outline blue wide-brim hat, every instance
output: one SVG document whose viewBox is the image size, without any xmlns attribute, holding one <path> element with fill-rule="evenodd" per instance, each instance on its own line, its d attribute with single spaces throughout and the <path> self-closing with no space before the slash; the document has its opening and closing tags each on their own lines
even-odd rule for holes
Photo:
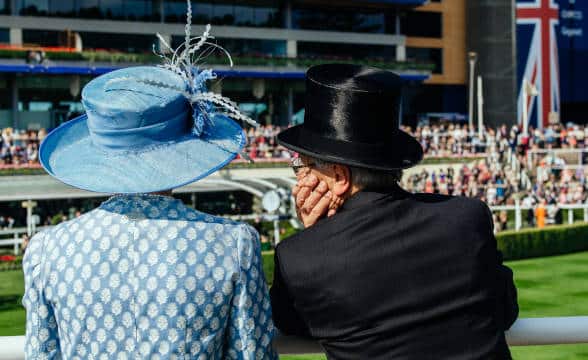
<svg viewBox="0 0 588 360">
<path fill-rule="evenodd" d="M 210 93 L 196 94 L 186 83 L 186 77 L 172 69 L 150 66 L 124 68 L 95 78 L 85 86 L 82 92 L 82 101 L 86 114 L 65 123 L 50 133 L 41 144 L 39 157 L 42 165 L 48 173 L 63 182 L 81 189 L 103 193 L 139 193 L 156 192 L 176 188 L 203 178 L 222 168 L 239 154 L 246 143 L 246 136 L 239 124 L 214 108 L 210 102 L 192 100 L 206 98 L 213 102 L 223 98 Z"/>
</svg>

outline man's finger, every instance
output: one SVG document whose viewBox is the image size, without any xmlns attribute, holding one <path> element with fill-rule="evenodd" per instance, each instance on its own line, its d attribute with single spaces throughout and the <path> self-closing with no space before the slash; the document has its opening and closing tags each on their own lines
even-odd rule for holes
<svg viewBox="0 0 588 360">
<path fill-rule="evenodd" d="M 316 205 L 310 212 L 306 218 L 304 223 L 306 227 L 314 225 L 319 219 L 323 217 L 327 214 L 332 195 L 330 191 L 322 197 Z"/>
<path fill-rule="evenodd" d="M 328 185 L 324 182 L 320 182 L 316 188 L 314 190 L 308 197 L 304 203 L 302 207 L 305 211 L 309 212 L 313 209 L 328 190 Z"/>
<path fill-rule="evenodd" d="M 296 196 L 296 204 L 297 208 L 302 208 L 306 200 L 311 193 L 312 189 L 308 187 L 300 187 L 300 188 L 297 195 Z"/>
<path fill-rule="evenodd" d="M 309 187 L 312 189 L 314 189 L 320 182 L 317 176 L 313 174 L 309 174 L 311 175 L 306 176 L 299 181 L 300 186 L 304 186 Z"/>
<path fill-rule="evenodd" d="M 300 186 L 296 185 L 294 187 L 293 185 L 292 191 L 292 195 L 296 198 L 297 195 L 300 189 Z"/>
<path fill-rule="evenodd" d="M 335 209 L 329 209 L 328 214 L 327 212 L 327 217 L 331 217 L 335 215 L 337 212 L 337 210 Z"/>
</svg>

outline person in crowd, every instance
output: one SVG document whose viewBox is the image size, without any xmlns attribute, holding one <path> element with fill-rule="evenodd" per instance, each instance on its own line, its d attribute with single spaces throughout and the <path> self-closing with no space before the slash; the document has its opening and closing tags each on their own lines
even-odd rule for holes
<svg viewBox="0 0 588 360">
<path fill-rule="evenodd" d="M 502 210 L 499 215 L 499 219 L 501 231 L 504 231 L 508 229 L 508 214 L 506 210 Z"/>
<path fill-rule="evenodd" d="M 8 216 L 6 219 L 6 228 L 8 229 L 12 229 L 14 226 L 15 222 L 15 218 L 11 216 Z"/>
<path fill-rule="evenodd" d="M 511 358 L 504 334 L 518 315 L 517 297 L 511 270 L 504 265 L 493 234 L 492 215 L 487 206 L 478 200 L 435 194 L 414 194 L 406 192 L 398 184 L 403 169 L 416 165 L 424 156 L 419 142 L 398 128 L 402 80 L 393 73 L 373 68 L 343 64 L 326 64 L 310 68 L 306 75 L 305 122 L 278 134 L 278 141 L 284 146 L 301 154 L 292 165 L 299 182 L 294 189 L 298 214 L 306 229 L 280 243 L 275 252 L 275 278 L 270 292 L 276 326 L 285 333 L 312 337 L 322 345 L 330 359 L 418 359 L 434 357 L 440 359 L 503 359 Z"/>
<path fill-rule="evenodd" d="M 535 214 L 536 220 L 535 222 L 537 227 L 541 229 L 545 227 L 546 223 L 547 210 L 546 207 L 547 203 L 545 199 L 541 199 L 541 200 L 535 210 Z"/>
<path fill-rule="evenodd" d="M 526 219 L 527 217 L 527 223 L 529 227 L 533 227 L 535 223 L 534 208 L 536 201 L 533 195 L 529 193 L 523 198 L 521 205 L 522 204 L 523 208 L 526 208 L 527 214 Z"/>
<path fill-rule="evenodd" d="M 24 254 L 25 254 L 27 248 L 30 240 L 30 238 L 28 234 L 24 234 L 22 237 L 22 241 L 20 247 L 21 253 Z"/>
<path fill-rule="evenodd" d="M 23 263 L 26 289 L 23 301 L 27 311 L 26 359 L 60 358 L 71 359 L 181 358 L 186 359 L 278 359 L 272 347 L 273 329 L 270 301 L 262 267 L 259 234 L 249 226 L 193 210 L 171 196 L 171 189 L 199 180 L 220 169 L 238 154 L 247 142 L 241 127 L 224 113 L 241 120 L 247 119 L 233 107 L 213 104 L 204 84 L 213 74 L 205 69 L 195 74 L 191 65 L 175 64 L 184 76 L 162 67 L 132 67 L 111 72 L 92 80 L 82 91 L 82 101 L 87 111 L 86 115 L 66 123 L 45 138 L 40 156 L 41 163 L 47 172 L 64 183 L 95 192 L 117 194 L 92 211 L 40 233 L 32 238 Z M 188 46 L 180 56 L 187 57 Z"/>
</svg>

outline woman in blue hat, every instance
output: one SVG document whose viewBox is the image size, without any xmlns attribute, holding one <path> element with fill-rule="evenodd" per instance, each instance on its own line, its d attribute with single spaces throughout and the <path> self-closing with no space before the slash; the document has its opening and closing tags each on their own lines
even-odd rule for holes
<svg viewBox="0 0 588 360">
<path fill-rule="evenodd" d="M 47 172 L 64 183 L 90 191 L 116 194 L 96 209 L 74 220 L 63 223 L 37 235 L 31 240 L 23 263 L 26 288 L 23 302 L 27 310 L 26 355 L 29 359 L 53 358 L 76 359 L 205 359 L 277 359 L 272 347 L 273 327 L 270 304 L 262 266 L 258 234 L 249 226 L 193 210 L 171 196 L 171 189 L 202 179 L 226 165 L 243 149 L 246 137 L 241 127 L 230 118 L 243 120 L 235 104 L 220 96 L 206 91 L 205 82 L 214 77 L 212 71 L 193 71 L 199 48 L 207 44 L 208 29 L 202 37 L 190 38 L 188 25 L 186 43 L 160 67 L 137 67 L 118 70 L 94 79 L 82 91 L 82 101 L 87 113 L 59 127 L 44 140 L 40 150 L 40 159 Z"/>
</svg>

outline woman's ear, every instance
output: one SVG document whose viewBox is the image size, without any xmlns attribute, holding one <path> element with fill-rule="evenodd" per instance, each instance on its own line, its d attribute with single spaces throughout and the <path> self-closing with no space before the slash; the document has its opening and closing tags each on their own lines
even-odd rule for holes
<svg viewBox="0 0 588 360">
<path fill-rule="evenodd" d="M 336 196 L 342 196 L 348 192 L 351 188 L 351 173 L 349 167 L 344 165 L 334 164 L 333 169 L 334 181 L 332 191 Z"/>
</svg>

